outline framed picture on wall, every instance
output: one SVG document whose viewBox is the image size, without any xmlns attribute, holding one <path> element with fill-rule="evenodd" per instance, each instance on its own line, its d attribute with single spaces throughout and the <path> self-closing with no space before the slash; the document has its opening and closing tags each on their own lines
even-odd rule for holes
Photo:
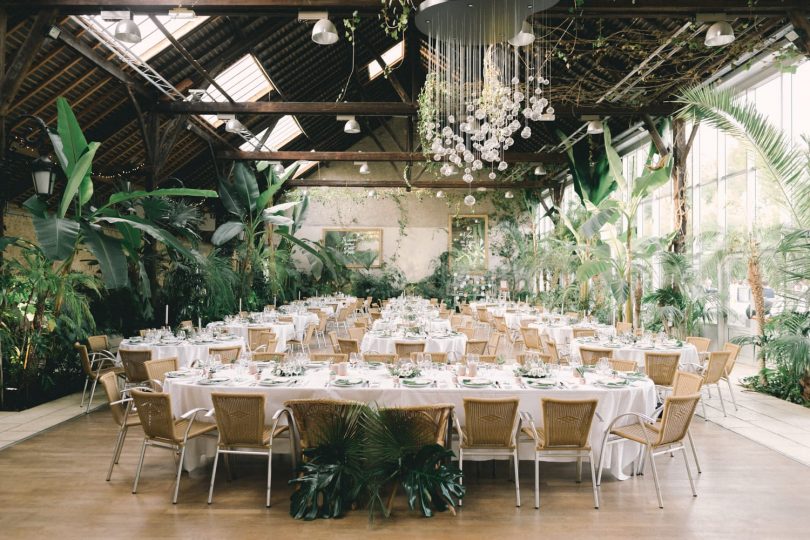
<svg viewBox="0 0 810 540">
<path fill-rule="evenodd" d="M 378 228 L 365 229 L 332 228 L 323 230 L 323 245 L 336 250 L 345 257 L 349 268 L 378 268 L 382 266 L 383 230 Z"/>
<path fill-rule="evenodd" d="M 450 215 L 449 220 L 449 265 L 453 272 L 460 272 L 472 274 L 482 274 L 488 272 L 488 215 Z"/>
</svg>

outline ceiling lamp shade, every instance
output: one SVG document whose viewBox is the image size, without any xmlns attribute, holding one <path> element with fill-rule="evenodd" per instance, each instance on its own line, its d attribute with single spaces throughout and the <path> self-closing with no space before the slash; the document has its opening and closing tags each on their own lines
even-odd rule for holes
<svg viewBox="0 0 810 540">
<path fill-rule="evenodd" d="M 278 163 L 273 164 L 273 172 L 277 175 L 279 176 L 284 174 L 285 172 L 285 168 L 281 162 L 276 162 Z"/>
<path fill-rule="evenodd" d="M 367 175 L 371 173 L 369 166 L 366 162 L 364 162 L 360 165 L 359 172 L 362 175 Z"/>
<path fill-rule="evenodd" d="M 225 131 L 229 133 L 239 133 L 243 131 L 244 127 L 238 119 L 234 118 L 231 118 L 226 121 L 225 127 Z"/>
<path fill-rule="evenodd" d="M 117 23 L 115 27 L 114 36 L 117 40 L 127 43 L 136 44 L 140 42 L 142 38 L 138 25 L 131 19 L 122 20 Z"/>
<path fill-rule="evenodd" d="M 438 190 L 436 193 L 436 198 L 445 198 L 445 192 L 442 190 Z"/>
<path fill-rule="evenodd" d="M 313 42 L 320 45 L 331 45 L 337 42 L 340 39 L 335 26 L 329 19 L 325 18 L 317 21 L 313 28 L 312 37 Z"/>
<path fill-rule="evenodd" d="M 543 176 L 547 174 L 546 170 L 542 164 L 540 164 L 535 167 L 534 171 L 534 175 L 539 176 Z"/>
<path fill-rule="evenodd" d="M 40 196 L 49 196 L 53 193 L 53 189 L 56 177 L 56 169 L 53 163 L 45 156 L 40 156 L 34 160 L 31 164 L 32 179 L 34 184 L 35 193 Z"/>
<path fill-rule="evenodd" d="M 513 199 L 514 197 L 514 195 L 512 191 L 506 191 L 505 195 L 503 196 L 507 199 Z"/>
<path fill-rule="evenodd" d="M 535 37 L 532 26 L 528 21 L 523 21 L 521 29 L 515 36 L 508 40 L 509 44 L 518 47 L 526 46 L 531 44 L 535 41 Z"/>
<path fill-rule="evenodd" d="M 587 129 L 587 134 L 592 135 L 602 134 L 604 131 L 603 125 L 601 120 L 592 120 L 588 122 Z"/>
<path fill-rule="evenodd" d="M 376 191 L 373 189 L 372 189 L 367 192 L 367 197 L 370 198 L 374 198 L 376 195 Z"/>
<path fill-rule="evenodd" d="M 353 117 L 346 121 L 344 128 L 344 132 L 348 134 L 357 134 L 361 132 L 360 126 L 356 119 Z"/>
<path fill-rule="evenodd" d="M 711 25 L 707 31 L 704 44 L 709 47 L 717 47 L 724 46 L 731 43 L 735 40 L 735 37 L 733 29 L 729 23 L 725 21 L 718 21 Z"/>
</svg>

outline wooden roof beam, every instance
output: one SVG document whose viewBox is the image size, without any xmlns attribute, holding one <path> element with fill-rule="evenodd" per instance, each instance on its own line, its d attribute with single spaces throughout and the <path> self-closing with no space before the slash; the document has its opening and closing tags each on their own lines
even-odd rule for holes
<svg viewBox="0 0 810 540">
<path fill-rule="evenodd" d="M 806 56 L 810 57 L 810 22 L 806 11 L 793 10 L 788 12 L 790 21 L 796 31 L 799 35 L 799 39 L 797 41 L 797 46 Z"/>
<path fill-rule="evenodd" d="M 285 151 L 267 152 L 222 150 L 216 153 L 218 159 L 242 161 L 264 160 L 271 161 L 362 161 L 375 162 L 388 161 L 407 162 L 411 161 L 418 162 L 425 161 L 425 155 L 418 152 L 402 152 L 320 151 Z M 565 161 L 565 156 L 560 153 L 513 153 L 507 152 L 504 159 L 509 163 L 561 163 Z"/>
<path fill-rule="evenodd" d="M 288 180 L 284 185 L 291 188 L 330 187 L 384 188 L 405 188 L 409 187 L 404 180 L 385 180 L 356 178 L 343 180 L 339 179 L 321 179 L 313 178 L 301 178 Z M 547 182 L 534 180 L 514 182 L 482 180 L 474 182 L 473 187 L 484 187 L 488 189 L 508 189 L 512 190 L 525 189 L 543 189 L 549 187 Z M 432 189 L 469 189 L 469 185 L 462 180 L 435 179 L 431 180 L 411 181 L 410 187 L 417 189 L 421 188 Z"/>
</svg>

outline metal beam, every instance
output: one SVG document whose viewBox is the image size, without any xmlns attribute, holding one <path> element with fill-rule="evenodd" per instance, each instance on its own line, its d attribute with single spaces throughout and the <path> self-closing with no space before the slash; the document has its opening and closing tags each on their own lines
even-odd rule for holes
<svg viewBox="0 0 810 540">
<path fill-rule="evenodd" d="M 743 17 L 765 16 L 784 17 L 786 10 L 806 8 L 805 0 L 681 0 L 677 2 L 670 0 L 588 0 L 579 7 L 575 7 L 576 0 L 563 0 L 546 11 L 550 17 L 567 18 L 574 14 L 579 17 L 642 18 L 665 18 L 681 16 L 693 16 L 697 13 L 722 13 Z M 328 10 L 337 14 L 348 14 L 357 9 L 362 15 L 376 16 L 380 8 L 380 0 L 196 0 L 188 5 L 198 13 L 206 15 L 275 14 L 286 11 L 292 14 L 298 10 Z M 79 14 L 96 13 L 101 9 L 129 9 L 136 13 L 163 13 L 179 4 L 178 0 L 5 0 L 5 5 L 16 10 L 38 10 L 46 8 L 57 8 L 64 14 Z"/>
<path fill-rule="evenodd" d="M 266 152 L 221 150 L 216 154 L 218 159 L 241 161 L 258 161 L 262 160 L 273 161 L 366 161 L 370 162 L 393 161 L 408 161 L 421 162 L 426 160 L 425 154 L 417 152 L 388 152 L 332 151 L 288 151 Z M 509 163 L 565 163 L 565 156 L 560 153 L 511 153 L 507 152 L 504 159 Z"/>
<path fill-rule="evenodd" d="M 409 187 L 404 180 L 381 180 L 357 178 L 343 180 L 339 179 L 300 178 L 288 180 L 284 186 L 301 188 L 308 187 L 347 187 L 370 188 L 405 188 Z M 543 189 L 549 187 L 548 183 L 534 180 L 518 182 L 511 182 L 482 180 L 474 182 L 473 187 L 484 187 L 488 189 L 508 189 L 512 190 L 525 189 Z M 411 181 L 410 187 L 414 188 L 439 189 L 470 189 L 469 185 L 461 180 L 436 179 L 432 180 Z"/>
</svg>

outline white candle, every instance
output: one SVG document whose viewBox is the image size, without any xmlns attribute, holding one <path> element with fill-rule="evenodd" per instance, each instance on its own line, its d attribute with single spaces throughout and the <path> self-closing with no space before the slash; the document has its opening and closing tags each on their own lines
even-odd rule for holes
<svg viewBox="0 0 810 540">
<path fill-rule="evenodd" d="M 202 329 L 201 320 L 200 316 L 199 318 L 198 316 L 198 328 L 201 329 Z"/>
<path fill-rule="evenodd" d="M 273 301 L 273 306 L 275 307 L 277 304 L 277 300 L 275 295 Z"/>
<path fill-rule="evenodd" d="M 168 303 L 165 307 L 165 325 L 168 326 L 169 322 L 169 308 Z"/>
<path fill-rule="evenodd" d="M 300 301 L 301 297 L 301 292 L 299 289 L 299 293 L 298 298 Z"/>
<path fill-rule="evenodd" d="M 239 311 L 241 315 L 242 309 L 242 300 L 240 297 L 239 302 Z"/>
</svg>

